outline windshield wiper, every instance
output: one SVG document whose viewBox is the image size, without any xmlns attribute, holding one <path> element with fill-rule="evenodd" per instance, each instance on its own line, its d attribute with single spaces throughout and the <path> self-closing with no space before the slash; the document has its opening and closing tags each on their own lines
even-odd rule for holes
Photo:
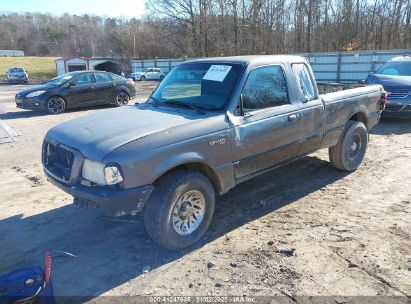
<svg viewBox="0 0 411 304">
<path fill-rule="evenodd" d="M 166 100 L 161 103 L 163 103 L 169 105 L 181 106 L 184 107 L 189 108 L 196 111 L 202 115 L 206 114 L 205 111 L 204 111 L 200 108 L 191 104 L 190 104 L 175 100 Z"/>
</svg>

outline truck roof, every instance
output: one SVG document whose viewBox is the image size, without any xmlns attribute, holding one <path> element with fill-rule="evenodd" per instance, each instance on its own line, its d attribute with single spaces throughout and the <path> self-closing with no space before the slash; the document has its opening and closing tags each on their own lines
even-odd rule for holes
<svg viewBox="0 0 411 304">
<path fill-rule="evenodd" d="M 189 63 L 208 62 L 206 63 L 215 62 L 233 63 L 247 64 L 245 65 L 252 64 L 261 64 L 284 63 L 307 62 L 306 58 L 300 56 L 288 55 L 250 55 L 246 56 L 239 56 L 221 57 L 205 58 L 185 61 L 183 64 Z"/>
</svg>

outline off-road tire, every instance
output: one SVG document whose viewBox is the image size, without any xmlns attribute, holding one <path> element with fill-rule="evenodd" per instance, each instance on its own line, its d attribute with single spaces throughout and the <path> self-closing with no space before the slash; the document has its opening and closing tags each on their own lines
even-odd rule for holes
<svg viewBox="0 0 411 304">
<path fill-rule="evenodd" d="M 155 185 L 155 189 L 145 206 L 144 215 L 145 226 L 148 233 L 155 243 L 169 250 L 176 251 L 188 247 L 193 244 L 203 236 L 210 224 L 213 216 L 215 205 L 215 190 L 209 179 L 204 175 L 196 171 L 188 170 L 180 170 L 169 173 L 162 178 Z M 197 191 L 201 193 L 205 200 L 204 214 L 198 226 L 194 231 L 187 235 L 182 235 L 177 232 L 173 224 L 173 210 L 179 200 L 190 191 Z"/>
<path fill-rule="evenodd" d="M 350 120 L 344 129 L 343 133 L 338 142 L 335 146 L 329 148 L 329 156 L 331 165 L 338 169 L 345 171 L 351 172 L 356 170 L 362 162 L 366 152 L 368 141 L 368 132 L 366 126 L 362 122 L 352 121 Z M 352 150 L 354 146 L 356 149 Z"/>
<path fill-rule="evenodd" d="M 53 96 L 49 98 L 46 103 L 46 109 L 49 114 L 51 114 L 55 115 L 63 113 L 66 109 L 66 104 L 65 100 L 61 97 L 57 96 Z"/>
</svg>

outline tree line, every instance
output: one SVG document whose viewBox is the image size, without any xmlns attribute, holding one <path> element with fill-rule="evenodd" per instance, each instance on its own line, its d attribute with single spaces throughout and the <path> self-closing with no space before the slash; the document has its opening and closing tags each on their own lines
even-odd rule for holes
<svg viewBox="0 0 411 304">
<path fill-rule="evenodd" d="M 148 13 L 139 19 L 115 18 L 87 15 L 69 15 L 55 16 L 40 13 L 6 14 L 0 16 L 0 49 L 22 49 L 26 55 L 49 56 L 70 56 L 130 58 L 163 58 L 202 57 L 236 55 L 365 50 L 398 49 L 411 48 L 411 0 L 240 0 L 147 0 Z"/>
</svg>

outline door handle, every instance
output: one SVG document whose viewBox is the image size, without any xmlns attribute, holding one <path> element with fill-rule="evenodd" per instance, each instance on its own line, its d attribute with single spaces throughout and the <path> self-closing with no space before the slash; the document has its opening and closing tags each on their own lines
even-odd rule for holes
<svg viewBox="0 0 411 304">
<path fill-rule="evenodd" d="M 288 116 L 288 120 L 290 123 L 294 123 L 297 119 L 297 115 L 296 114 L 292 114 Z"/>
</svg>

